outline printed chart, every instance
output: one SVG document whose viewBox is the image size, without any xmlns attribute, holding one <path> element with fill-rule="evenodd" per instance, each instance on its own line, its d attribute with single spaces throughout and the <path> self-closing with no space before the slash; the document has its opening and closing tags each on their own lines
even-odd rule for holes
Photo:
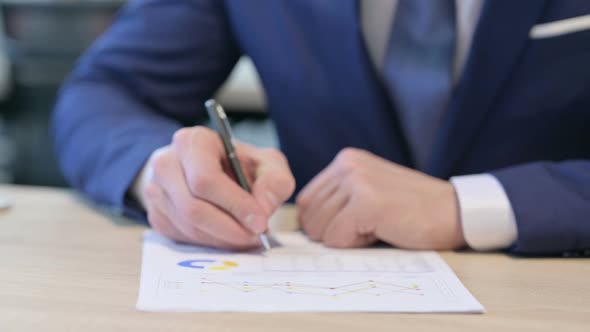
<svg viewBox="0 0 590 332">
<path fill-rule="evenodd" d="M 144 240 L 144 252 L 138 309 L 153 311 L 219 311 L 264 312 L 326 311 L 341 312 L 480 312 L 484 309 L 469 293 L 439 256 L 432 252 L 410 252 L 388 249 L 335 250 L 316 246 L 290 246 L 288 241 L 283 241 L 283 247 L 274 249 L 266 253 L 231 253 L 202 248 L 177 245 L 152 233 L 147 233 Z"/>
</svg>

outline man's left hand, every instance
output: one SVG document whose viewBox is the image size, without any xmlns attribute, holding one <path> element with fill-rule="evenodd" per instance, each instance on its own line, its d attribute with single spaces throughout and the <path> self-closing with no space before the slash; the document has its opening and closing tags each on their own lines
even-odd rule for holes
<svg viewBox="0 0 590 332">
<path fill-rule="evenodd" d="M 381 240 L 399 248 L 416 249 L 457 249 L 466 246 L 461 226 L 458 203 L 453 185 L 448 182 L 396 164 L 363 150 L 348 148 L 341 151 L 331 164 L 314 178 L 297 197 L 297 203 L 299 210 L 299 221 L 307 233 L 313 240 L 320 241 L 329 246 L 342 248 L 367 246 Z"/>
</svg>

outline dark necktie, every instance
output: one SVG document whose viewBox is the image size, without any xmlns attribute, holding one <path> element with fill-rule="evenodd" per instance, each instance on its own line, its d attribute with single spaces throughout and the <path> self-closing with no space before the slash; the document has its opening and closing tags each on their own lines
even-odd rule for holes
<svg viewBox="0 0 590 332">
<path fill-rule="evenodd" d="M 418 167 L 424 167 L 432 151 L 436 132 L 439 126 L 442 115 L 447 105 L 453 86 L 453 69 L 455 42 L 455 0 L 399 0 L 385 59 L 384 78 L 391 96 L 394 102 L 405 133 L 416 160 Z"/>
</svg>

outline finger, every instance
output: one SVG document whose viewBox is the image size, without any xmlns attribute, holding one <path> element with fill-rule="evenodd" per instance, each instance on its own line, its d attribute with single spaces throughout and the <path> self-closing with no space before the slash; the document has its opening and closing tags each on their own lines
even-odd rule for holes
<svg viewBox="0 0 590 332">
<path fill-rule="evenodd" d="M 178 242 L 202 245 L 219 248 L 228 249 L 241 249 L 241 247 L 213 237 L 201 232 L 184 232 L 177 222 L 179 219 L 171 208 L 164 208 L 170 204 L 169 198 L 162 188 L 151 182 L 150 187 L 151 194 L 150 195 L 151 199 L 147 209 L 149 222 L 153 229 L 164 236 Z"/>
<path fill-rule="evenodd" d="M 297 197 L 297 204 L 302 207 L 307 207 L 311 202 L 313 197 L 324 187 L 330 182 L 341 179 L 359 168 L 360 160 L 365 160 L 370 153 L 366 151 L 353 148 L 343 148 L 325 169 L 324 169 L 310 181 Z"/>
<path fill-rule="evenodd" d="M 296 202 L 299 207 L 304 209 L 307 208 L 319 191 L 326 187 L 327 184 L 335 180 L 335 175 L 330 164 L 329 166 L 325 168 L 312 179 L 301 191 L 296 198 Z"/>
<path fill-rule="evenodd" d="M 364 233 L 359 231 L 358 225 L 360 221 L 355 218 L 354 213 L 350 205 L 347 206 L 339 212 L 325 230 L 322 237 L 322 242 L 327 246 L 337 248 L 355 248 L 368 246 L 376 242 L 376 237 L 371 233 Z"/>
<path fill-rule="evenodd" d="M 310 230 L 311 227 L 318 222 L 318 214 L 326 207 L 325 205 L 328 200 L 337 193 L 339 186 L 335 180 L 331 182 L 327 183 L 324 187 L 319 190 L 315 196 L 310 197 L 310 202 L 305 206 L 298 206 L 298 218 L 299 222 L 306 231 Z"/>
<path fill-rule="evenodd" d="M 334 180 L 327 183 L 324 187 L 319 189 L 313 196 L 310 196 L 310 200 L 308 204 L 303 206 L 298 206 L 300 221 L 302 222 L 313 219 L 311 216 L 317 213 L 321 209 L 325 202 L 328 198 L 335 194 L 339 187 L 338 181 Z"/>
<path fill-rule="evenodd" d="M 163 210 L 154 209 L 152 213 L 156 219 L 165 221 L 164 222 L 168 224 L 162 227 L 153 228 L 161 234 L 177 242 L 183 243 L 200 245 L 204 246 L 230 250 L 241 250 L 250 248 L 250 246 L 243 246 L 229 242 L 223 240 L 209 235 L 209 234 L 202 232 L 190 232 L 188 237 L 186 233 L 180 230 L 171 220 L 177 220 L 176 217 L 169 218 Z"/>
<path fill-rule="evenodd" d="M 154 183 L 162 188 L 168 204 L 166 210 L 175 212 L 167 212 L 173 222 L 186 236 L 195 241 L 202 238 L 202 232 L 222 243 L 217 247 L 248 248 L 259 246 L 259 242 L 254 234 L 240 225 L 237 221 L 220 209 L 206 202 L 192 196 L 186 183 L 181 165 L 177 158 L 165 155 L 173 153 L 171 149 L 162 153 L 165 154 L 153 164 L 157 170 L 153 177 Z"/>
<path fill-rule="evenodd" d="M 308 184 L 297 197 L 297 201 L 298 205 L 305 208 L 313 201 L 313 197 L 329 182 L 346 177 L 359 171 L 359 169 L 366 168 L 367 164 L 377 165 L 381 168 L 386 165 L 386 160 L 367 151 L 354 148 L 345 148 L 340 151 L 331 163 Z M 388 164 L 396 166 L 392 162 Z"/>
<path fill-rule="evenodd" d="M 175 241 L 190 243 L 191 241 L 188 237 L 183 234 L 166 215 L 160 207 L 166 198 L 162 189 L 152 183 L 145 191 L 150 191 L 149 196 L 149 204 L 146 204 L 146 210 L 149 224 L 154 230 L 162 235 Z"/>
<path fill-rule="evenodd" d="M 235 250 L 241 250 L 259 247 L 261 244 L 258 236 L 245 229 L 232 218 L 223 211 L 207 202 L 198 200 L 194 200 L 190 207 L 186 207 L 178 212 L 179 216 L 175 219 L 178 226 L 189 238 L 197 240 L 206 237 L 217 243 L 216 247 Z"/>
<path fill-rule="evenodd" d="M 322 239 L 327 227 L 333 222 L 335 217 L 346 205 L 348 201 L 348 194 L 344 191 L 339 190 L 336 188 L 329 196 L 322 200 L 320 205 L 313 209 L 309 209 L 310 212 L 306 213 L 306 215 L 301 217 L 300 221 L 304 229 L 312 240 L 320 241 Z"/>
<path fill-rule="evenodd" d="M 240 187 L 223 169 L 222 160 L 224 160 L 223 148 L 217 135 L 208 131 L 198 130 L 196 134 L 183 134 L 190 136 L 175 135 L 175 145 L 178 149 L 183 170 L 190 193 L 195 197 L 205 200 L 217 206 L 231 215 L 242 224 L 254 233 L 260 233 L 266 230 L 269 217 L 256 201 L 253 196 Z"/>
<path fill-rule="evenodd" d="M 213 204 L 229 214 L 236 220 L 252 232 L 258 234 L 263 232 L 267 229 L 269 216 L 266 212 L 258 203 L 252 195 L 244 190 L 234 181 L 224 173 L 220 172 L 212 172 L 195 169 L 195 171 L 187 175 L 187 180 L 190 192 L 194 197 L 204 200 Z"/>
<path fill-rule="evenodd" d="M 292 194 L 295 188 L 295 181 L 286 159 L 282 153 L 274 149 L 259 149 L 246 144 L 239 144 L 239 153 L 243 153 L 255 159 L 255 172 L 252 193 L 259 204 L 264 208 L 267 215 L 270 215 L 286 201 L 287 201 Z"/>
</svg>

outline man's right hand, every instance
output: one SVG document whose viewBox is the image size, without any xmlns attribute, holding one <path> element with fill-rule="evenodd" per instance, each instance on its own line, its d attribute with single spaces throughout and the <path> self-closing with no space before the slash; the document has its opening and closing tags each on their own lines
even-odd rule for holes
<svg viewBox="0 0 590 332">
<path fill-rule="evenodd" d="M 236 150 L 245 174 L 253 188 L 251 194 L 240 187 L 235 180 L 221 141 L 217 133 L 205 127 L 198 127 L 184 128 L 176 132 L 171 144 L 154 151 L 135 183 L 134 188 L 135 195 L 147 211 L 149 223 L 156 231 L 176 241 L 234 250 L 241 250 L 261 246 L 257 235 L 266 230 L 270 216 L 290 197 L 294 190 L 295 182 L 286 159 L 282 153 L 274 149 L 261 149 L 242 143 L 237 143 Z"/>
</svg>

